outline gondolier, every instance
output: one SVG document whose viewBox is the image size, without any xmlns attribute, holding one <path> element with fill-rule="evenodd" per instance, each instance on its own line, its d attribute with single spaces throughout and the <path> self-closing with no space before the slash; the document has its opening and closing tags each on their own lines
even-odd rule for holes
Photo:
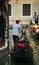
<svg viewBox="0 0 39 65">
<path fill-rule="evenodd" d="M 16 20 L 16 22 L 13 26 L 13 32 L 12 33 L 13 37 L 14 45 L 16 48 L 17 50 L 17 46 L 19 45 L 17 45 L 19 37 L 19 30 L 22 30 L 21 25 L 18 23 L 22 21 L 18 20 Z"/>
</svg>

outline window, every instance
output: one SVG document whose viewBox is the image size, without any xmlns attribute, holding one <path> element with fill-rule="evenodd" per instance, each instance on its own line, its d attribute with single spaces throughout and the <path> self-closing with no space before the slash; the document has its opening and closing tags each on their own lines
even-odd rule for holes
<svg viewBox="0 0 39 65">
<path fill-rule="evenodd" d="M 30 16 L 31 14 L 31 4 L 23 4 L 23 16 Z"/>
<path fill-rule="evenodd" d="M 9 12 L 9 16 L 11 16 L 11 4 L 8 5 Z"/>
</svg>

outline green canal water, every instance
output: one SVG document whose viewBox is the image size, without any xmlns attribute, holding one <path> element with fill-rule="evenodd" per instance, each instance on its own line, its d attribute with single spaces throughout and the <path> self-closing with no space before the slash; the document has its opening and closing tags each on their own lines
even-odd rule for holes
<svg viewBox="0 0 39 65">
<path fill-rule="evenodd" d="M 35 44 L 39 46 L 39 39 L 36 38 L 29 33 L 29 30 L 26 30 L 27 35 L 30 39 L 31 40 L 35 42 Z"/>
<path fill-rule="evenodd" d="M 8 65 L 9 63 L 8 64 L 9 60 L 8 62 L 8 56 L 3 56 L 5 57 L 1 56 L 0 59 L 0 65 Z"/>
<path fill-rule="evenodd" d="M 31 62 L 23 62 L 17 61 L 13 59 L 12 61 L 11 58 L 11 57 L 7 55 L 8 56 L 4 55 L 6 56 L 1 57 L 3 56 L 0 56 L 0 65 L 39 65 L 39 60 L 38 62 L 39 59 L 37 55 L 35 55 L 36 59 L 35 58 L 35 63 L 33 59 Z M 12 35 L 12 29 L 9 29 L 9 41 L 10 39 L 9 44 L 10 47 L 13 46 L 13 42 Z M 28 30 L 26 31 L 28 38 L 29 38 L 34 41 L 35 41 L 35 42 L 39 47 L 39 41 L 36 39 L 30 36 L 30 34 Z M 39 54 L 38 52 L 37 54 Z"/>
</svg>

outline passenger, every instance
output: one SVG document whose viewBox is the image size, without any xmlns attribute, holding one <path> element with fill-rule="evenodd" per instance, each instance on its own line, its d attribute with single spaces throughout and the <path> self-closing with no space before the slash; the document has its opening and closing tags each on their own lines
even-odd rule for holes
<svg viewBox="0 0 39 65">
<path fill-rule="evenodd" d="M 21 25 L 18 23 L 22 21 L 18 20 L 16 20 L 16 22 L 13 26 L 13 32 L 12 33 L 13 37 L 14 45 L 16 48 L 17 51 L 18 49 L 18 44 L 19 34 L 19 30 L 22 30 Z"/>
<path fill-rule="evenodd" d="M 39 25 L 38 24 L 38 16 L 36 12 L 34 12 L 34 17 L 33 17 L 35 21 L 35 24 Z"/>
</svg>

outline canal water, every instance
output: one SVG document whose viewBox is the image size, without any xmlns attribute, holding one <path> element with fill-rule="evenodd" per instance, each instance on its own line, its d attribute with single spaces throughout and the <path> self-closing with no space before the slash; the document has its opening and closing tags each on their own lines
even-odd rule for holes
<svg viewBox="0 0 39 65">
<path fill-rule="evenodd" d="M 6 55 L 2 57 L 1 55 L 0 58 L 0 65 L 39 65 L 39 49 L 34 46 L 36 45 L 33 45 L 34 43 L 39 46 L 39 41 L 31 36 L 30 35 L 29 31 L 27 29 L 27 33 L 26 31 L 28 37 L 31 41 L 31 43 L 33 47 L 33 51 L 35 51 L 35 53 L 33 53 L 33 60 L 30 62 L 24 62 L 16 61 L 15 59 L 11 60 L 11 56 L 9 55 L 6 56 Z M 9 29 L 9 47 L 12 48 L 10 47 L 14 46 L 12 36 L 12 29 Z M 32 42 L 33 42 L 33 43 L 32 44 Z"/>
</svg>

